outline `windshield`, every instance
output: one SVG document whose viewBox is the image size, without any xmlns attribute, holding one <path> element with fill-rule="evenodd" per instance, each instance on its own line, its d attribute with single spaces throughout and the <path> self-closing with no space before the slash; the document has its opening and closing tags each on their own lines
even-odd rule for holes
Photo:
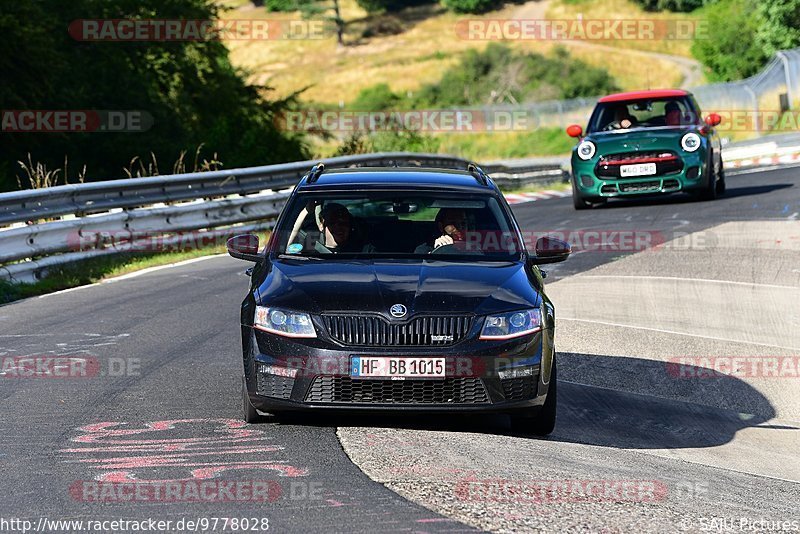
<svg viewBox="0 0 800 534">
<path fill-rule="evenodd" d="M 360 192 L 356 195 L 339 195 L 319 193 L 304 193 L 297 195 L 282 219 L 277 238 L 276 254 L 298 258 L 333 259 L 339 257 L 419 258 L 485 260 L 507 260 L 518 259 L 521 252 L 517 237 L 504 211 L 496 199 L 489 195 L 469 195 L 443 192 L 422 194 L 416 193 Z"/>
<path fill-rule="evenodd" d="M 589 133 L 638 128 L 669 127 L 678 127 L 699 124 L 699 112 L 689 97 L 671 97 L 669 98 L 635 100 L 631 101 L 599 103 L 592 114 L 587 131 Z"/>
</svg>

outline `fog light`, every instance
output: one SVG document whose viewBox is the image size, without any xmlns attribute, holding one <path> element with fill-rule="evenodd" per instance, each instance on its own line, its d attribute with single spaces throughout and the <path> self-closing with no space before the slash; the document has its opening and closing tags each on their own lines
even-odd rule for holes
<svg viewBox="0 0 800 534">
<path fill-rule="evenodd" d="M 586 175 L 581 175 L 581 182 L 582 186 L 587 187 L 591 187 L 594 183 L 594 179 L 592 176 Z"/>
<path fill-rule="evenodd" d="M 295 378 L 297 374 L 298 370 L 296 368 L 292 368 L 282 367 L 271 365 L 259 364 L 259 372 L 265 374 L 280 376 L 290 378 Z"/>
<path fill-rule="evenodd" d="M 533 376 L 535 375 L 535 368 L 527 366 L 520 366 L 518 367 L 508 368 L 498 371 L 499 378 L 503 380 L 511 378 L 515 378 Z"/>
<path fill-rule="evenodd" d="M 691 167 L 687 170 L 686 175 L 687 179 L 691 179 L 693 180 L 698 178 L 700 169 L 698 166 L 695 166 Z"/>
</svg>

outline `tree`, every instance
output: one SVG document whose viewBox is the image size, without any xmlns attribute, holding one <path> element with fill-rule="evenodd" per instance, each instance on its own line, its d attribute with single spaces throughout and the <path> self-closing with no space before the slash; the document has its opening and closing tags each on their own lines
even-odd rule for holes
<svg viewBox="0 0 800 534">
<path fill-rule="evenodd" d="M 754 46 L 759 28 L 759 18 L 753 14 L 755 7 L 754 0 L 721 0 L 704 8 L 704 13 L 709 29 L 707 37 L 694 40 L 691 53 L 707 67 L 709 78 L 715 81 L 727 81 L 738 80 L 753 75 L 762 67 L 769 56 L 762 47 Z"/>
<path fill-rule="evenodd" d="M 307 155 L 302 138 L 279 131 L 272 118 L 291 103 L 265 100 L 266 88 L 246 85 L 243 74 L 230 63 L 226 46 L 220 40 L 125 42 L 83 42 L 74 40 L 66 31 L 70 23 L 91 13 L 93 19 L 162 19 L 205 20 L 217 18 L 215 3 L 206 0 L 75 0 L 68 2 L 0 0 L 0 29 L 6 37 L 0 41 L 0 68 L 6 74 L 0 88 L 0 110 L 142 110 L 153 117 L 153 127 L 141 133 L 5 133 L 0 149 L 0 190 L 16 189 L 17 161 L 26 160 L 28 155 L 52 169 L 61 168 L 67 156 L 70 169 L 78 170 L 87 165 L 87 181 L 123 177 L 123 170 L 135 156 L 149 159 L 151 151 L 167 173 L 182 150 L 192 152 L 203 143 L 205 154 L 217 153 L 227 168 L 296 160 Z"/>
<path fill-rule="evenodd" d="M 800 46 L 800 0 L 760 0 L 757 4 L 756 14 L 759 20 L 759 24 L 756 33 L 756 42 L 767 57 L 772 56 L 776 51 L 789 49 Z"/>
</svg>

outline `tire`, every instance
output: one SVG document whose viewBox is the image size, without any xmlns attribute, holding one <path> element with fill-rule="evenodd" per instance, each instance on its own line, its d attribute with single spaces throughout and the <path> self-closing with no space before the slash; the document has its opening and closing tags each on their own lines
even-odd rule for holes
<svg viewBox="0 0 800 534">
<path fill-rule="evenodd" d="M 264 417 L 260 415 L 250 401 L 244 377 L 242 379 L 242 394 L 243 418 L 246 423 L 251 424 L 257 424 L 264 421 Z"/>
<path fill-rule="evenodd" d="M 716 183 L 716 196 L 721 196 L 725 194 L 726 188 L 725 175 L 722 161 L 720 163 L 720 167 L 718 173 L 718 179 Z"/>
<path fill-rule="evenodd" d="M 592 204 L 586 201 L 581 198 L 577 191 L 577 187 L 575 185 L 573 180 L 572 189 L 572 193 L 573 205 L 575 210 L 581 210 L 590 209 L 592 206 Z"/>
<path fill-rule="evenodd" d="M 546 436 L 552 433 L 555 427 L 557 407 L 557 368 L 554 356 L 553 367 L 547 396 L 544 404 L 535 415 L 521 414 L 513 414 L 510 416 L 511 422 L 511 428 L 514 433 L 527 434 L 532 434 L 538 436 Z"/>
<path fill-rule="evenodd" d="M 698 196 L 699 200 L 708 201 L 715 200 L 717 196 L 717 191 L 718 187 L 717 182 L 717 174 L 715 171 L 713 163 L 713 155 L 709 154 L 709 160 L 706 165 L 706 168 L 710 174 L 709 181 L 705 189 L 700 192 Z"/>
</svg>

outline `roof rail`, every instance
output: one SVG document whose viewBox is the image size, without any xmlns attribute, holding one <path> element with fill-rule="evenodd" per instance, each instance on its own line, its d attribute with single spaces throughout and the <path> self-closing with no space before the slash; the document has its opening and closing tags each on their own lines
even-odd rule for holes
<svg viewBox="0 0 800 534">
<path fill-rule="evenodd" d="M 307 183 L 311 184 L 317 181 L 317 180 L 324 171 L 326 166 L 321 162 L 313 166 L 311 170 L 307 176 Z"/>
<path fill-rule="evenodd" d="M 473 163 L 469 163 L 466 170 L 474 175 L 479 184 L 484 185 L 488 185 L 488 177 L 480 167 Z"/>
</svg>

